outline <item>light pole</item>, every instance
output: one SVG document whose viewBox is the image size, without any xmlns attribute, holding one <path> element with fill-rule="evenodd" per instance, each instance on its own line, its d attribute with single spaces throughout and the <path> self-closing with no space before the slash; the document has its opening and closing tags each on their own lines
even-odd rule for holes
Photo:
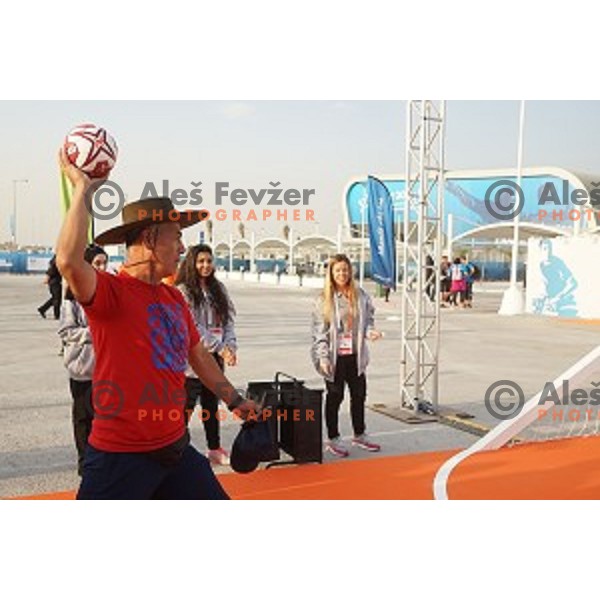
<svg viewBox="0 0 600 600">
<path fill-rule="evenodd" d="M 16 250 L 17 238 L 17 183 L 28 183 L 28 179 L 16 179 L 12 181 L 13 185 L 13 211 L 12 236 L 12 244 Z"/>
<path fill-rule="evenodd" d="M 511 268 L 510 286 L 504 291 L 501 305 L 498 314 L 510 316 L 523 313 L 525 304 L 523 291 L 517 287 L 517 274 L 519 247 L 519 212 L 517 212 L 513 219 L 513 238 Z M 524 127 L 525 117 L 525 101 L 521 99 L 520 107 L 517 164 L 517 189 L 519 194 L 523 194 L 522 189 L 522 174 L 523 152 Z"/>
</svg>

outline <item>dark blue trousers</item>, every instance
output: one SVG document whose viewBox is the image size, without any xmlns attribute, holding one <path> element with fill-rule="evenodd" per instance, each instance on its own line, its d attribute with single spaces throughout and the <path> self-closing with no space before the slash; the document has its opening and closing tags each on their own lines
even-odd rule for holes
<svg viewBox="0 0 600 600">
<path fill-rule="evenodd" d="M 77 498 L 83 500 L 99 499 L 132 500 L 155 499 L 202 500 L 224 500 L 229 498 L 217 479 L 208 460 L 189 444 L 186 448 L 179 462 L 173 466 L 166 466 L 143 453 L 120 453 L 99 451 L 88 444 L 83 467 L 83 475 Z"/>
</svg>

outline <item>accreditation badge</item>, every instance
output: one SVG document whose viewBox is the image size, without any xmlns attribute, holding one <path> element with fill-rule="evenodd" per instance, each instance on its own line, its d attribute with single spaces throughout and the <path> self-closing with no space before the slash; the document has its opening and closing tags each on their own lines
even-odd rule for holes
<svg viewBox="0 0 600 600">
<path fill-rule="evenodd" d="M 210 334 L 215 338 L 217 338 L 219 342 L 223 342 L 223 328 L 219 327 L 213 327 L 209 329 Z"/>
<path fill-rule="evenodd" d="M 338 355 L 349 355 L 353 353 L 353 338 L 352 333 L 345 333 L 340 335 L 338 339 Z"/>
</svg>

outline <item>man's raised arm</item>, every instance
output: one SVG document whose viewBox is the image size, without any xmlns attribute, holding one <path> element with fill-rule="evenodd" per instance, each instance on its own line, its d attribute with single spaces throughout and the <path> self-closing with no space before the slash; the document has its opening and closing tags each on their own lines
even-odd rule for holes
<svg viewBox="0 0 600 600">
<path fill-rule="evenodd" d="M 96 272 L 93 267 L 84 260 L 84 252 L 86 247 L 90 216 L 85 200 L 86 194 L 91 193 L 92 186 L 97 185 L 84 173 L 68 161 L 63 149 L 61 151 L 59 157 L 61 167 L 73 186 L 73 193 L 71 205 L 67 213 L 60 232 L 56 248 L 57 266 L 77 300 L 83 304 L 87 303 L 93 298 L 96 288 Z"/>
</svg>

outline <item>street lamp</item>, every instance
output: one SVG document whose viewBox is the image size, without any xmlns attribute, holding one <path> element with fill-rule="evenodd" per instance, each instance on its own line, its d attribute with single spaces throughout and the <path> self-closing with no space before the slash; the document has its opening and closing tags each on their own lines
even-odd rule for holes
<svg viewBox="0 0 600 600">
<path fill-rule="evenodd" d="M 17 183 L 28 183 L 28 179 L 17 179 L 12 181 L 13 185 L 13 212 L 12 235 L 12 244 L 16 250 L 17 238 Z"/>
</svg>

